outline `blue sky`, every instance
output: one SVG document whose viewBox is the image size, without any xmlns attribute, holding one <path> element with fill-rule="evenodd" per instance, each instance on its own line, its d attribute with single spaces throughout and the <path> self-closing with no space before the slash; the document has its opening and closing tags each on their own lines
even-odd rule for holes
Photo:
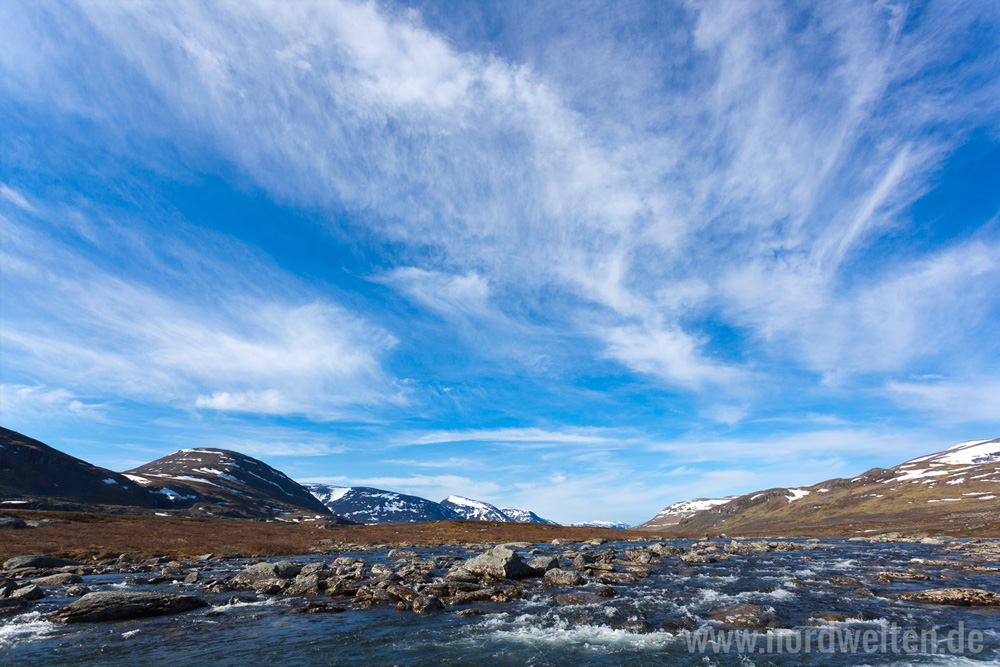
<svg viewBox="0 0 1000 667">
<path fill-rule="evenodd" d="M 49 2 L 0 2 L 1 423 L 95 463 L 122 470 L 186 446 L 214 446 L 246 451 L 302 480 L 384 487 L 438 499 L 454 493 L 533 510 L 558 521 L 646 520 L 671 501 L 818 482 L 1000 433 L 1000 7 L 994 2 L 661 3 Z"/>
</svg>

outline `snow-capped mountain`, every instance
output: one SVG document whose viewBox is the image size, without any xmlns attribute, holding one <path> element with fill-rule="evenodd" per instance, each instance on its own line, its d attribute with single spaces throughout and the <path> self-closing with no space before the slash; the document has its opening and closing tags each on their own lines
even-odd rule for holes
<svg viewBox="0 0 1000 667">
<path fill-rule="evenodd" d="M 333 513 L 360 524 L 411 523 L 464 518 L 451 509 L 440 504 L 420 497 L 369 487 L 339 487 L 322 484 L 306 484 L 305 487 Z"/>
<path fill-rule="evenodd" d="M 128 479 L 145 489 L 168 498 L 175 508 L 211 515 L 267 518 L 283 513 L 310 513 L 327 517 L 329 510 L 306 489 L 283 473 L 254 458 L 229 450 L 206 448 L 182 450 L 124 473 Z"/>
<path fill-rule="evenodd" d="M 598 521 L 593 521 L 570 524 L 574 527 L 593 527 L 598 528 L 621 529 L 628 529 L 630 525 L 624 522 L 606 521 Z"/>
<path fill-rule="evenodd" d="M 768 489 L 733 498 L 711 500 L 705 499 L 672 505 L 638 528 L 698 534 L 724 532 L 728 534 L 857 534 L 892 531 L 943 532 L 947 534 L 974 534 L 1000 529 L 1000 439 L 963 442 L 941 452 L 915 458 L 888 469 L 876 468 L 850 479 L 833 479 L 806 487 Z"/>
<path fill-rule="evenodd" d="M 488 503 L 455 495 L 451 495 L 439 504 L 453 511 L 465 519 L 471 520 L 509 522 L 510 520 L 500 509 Z"/>
<path fill-rule="evenodd" d="M 527 510 L 512 508 L 500 508 L 500 510 L 511 522 L 524 523 L 534 523 L 554 525 L 560 525 L 556 522 L 542 518 L 533 512 Z"/>
<path fill-rule="evenodd" d="M 702 498 L 674 503 L 664 509 L 651 520 L 641 525 L 640 528 L 658 529 L 669 528 L 703 511 L 719 505 L 724 505 L 738 496 L 729 496 L 724 498 L 713 499 L 709 498 Z"/>
</svg>

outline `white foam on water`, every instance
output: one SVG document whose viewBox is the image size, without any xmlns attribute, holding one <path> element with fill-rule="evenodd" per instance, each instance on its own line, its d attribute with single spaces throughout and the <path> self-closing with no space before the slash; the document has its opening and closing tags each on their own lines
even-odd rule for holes
<svg viewBox="0 0 1000 667">
<path fill-rule="evenodd" d="M 505 641 L 529 644 L 553 649 L 569 646 L 604 652 L 641 649 L 645 650 L 664 648 L 676 641 L 676 634 L 660 631 L 645 633 L 635 633 L 605 625 L 593 625 L 573 624 L 556 617 L 549 623 L 540 626 L 538 616 L 527 614 L 512 619 L 499 615 L 490 618 L 475 626 L 475 630 L 488 632 L 491 637 Z"/>
<path fill-rule="evenodd" d="M 7 648 L 46 636 L 54 631 L 58 626 L 46 620 L 40 612 L 30 612 L 15 617 L 0 625 L 0 648 Z"/>
<path fill-rule="evenodd" d="M 139 629 L 135 629 L 124 632 L 120 635 L 122 639 L 127 639 L 132 637 L 140 633 L 142 631 Z"/>
</svg>

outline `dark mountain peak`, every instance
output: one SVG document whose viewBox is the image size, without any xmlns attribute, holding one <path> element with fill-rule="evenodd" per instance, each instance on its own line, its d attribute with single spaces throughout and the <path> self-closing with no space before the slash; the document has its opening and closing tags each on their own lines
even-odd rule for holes
<svg viewBox="0 0 1000 667">
<path fill-rule="evenodd" d="M 128 471 L 129 478 L 149 488 L 155 488 L 179 501 L 194 500 L 196 505 L 209 502 L 226 509 L 222 513 L 238 512 L 255 516 L 273 514 L 273 510 L 300 511 L 329 514 L 325 506 L 306 489 L 283 473 L 255 458 L 231 450 L 212 448 L 192 448 L 181 450 Z"/>
<path fill-rule="evenodd" d="M 163 504 L 162 500 L 140 485 L 120 474 L 73 457 L 43 443 L 12 430 L 0 427 L 0 497 L 11 503 L 40 498 L 63 500 L 83 504 L 126 506 L 153 508 Z"/>
</svg>

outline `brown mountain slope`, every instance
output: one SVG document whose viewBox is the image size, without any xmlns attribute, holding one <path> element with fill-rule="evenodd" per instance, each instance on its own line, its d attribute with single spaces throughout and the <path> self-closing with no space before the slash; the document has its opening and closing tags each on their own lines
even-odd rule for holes
<svg viewBox="0 0 1000 667">
<path fill-rule="evenodd" d="M 704 508 L 679 518 L 678 504 L 670 506 L 637 529 L 690 534 L 769 535 L 856 535 L 875 532 L 895 531 L 973 535 L 1000 534 L 1000 439 L 963 443 L 937 454 L 920 457 L 888 469 L 873 469 L 853 479 L 835 479 L 801 488 L 775 488 L 744 495 L 712 505 L 703 500 Z"/>
<path fill-rule="evenodd" d="M 136 506 L 146 508 L 154 508 L 168 504 L 149 491 L 122 475 L 83 461 L 10 429 L 0 427 L 0 500 L 4 507 L 13 508 L 27 503 L 27 499 L 43 498 L 87 505 Z"/>
</svg>

